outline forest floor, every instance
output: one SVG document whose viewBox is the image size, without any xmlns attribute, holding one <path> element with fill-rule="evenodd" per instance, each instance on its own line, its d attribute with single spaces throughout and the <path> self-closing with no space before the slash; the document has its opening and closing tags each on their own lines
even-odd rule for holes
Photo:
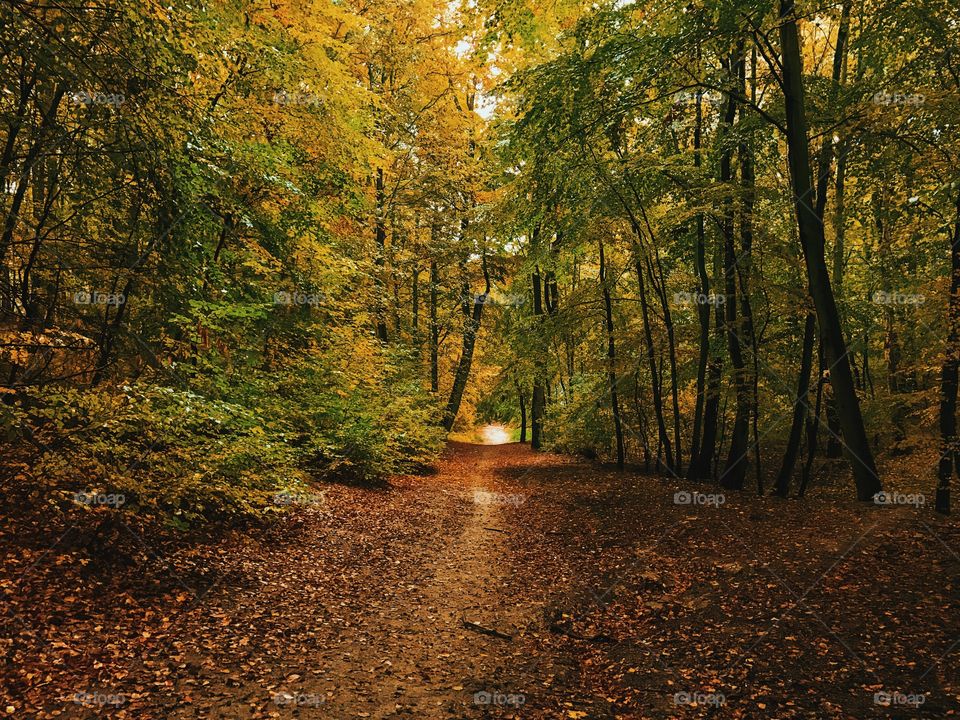
<svg viewBox="0 0 960 720">
<path fill-rule="evenodd" d="M 1 526 L 0 714 L 18 718 L 450 718 L 941 718 L 960 714 L 960 528 L 928 508 L 892 508 L 828 499 L 786 501 L 740 493 L 715 496 L 716 490 L 549 454 L 535 454 L 522 444 L 487 446 L 452 443 L 434 475 L 396 478 L 384 489 L 332 486 L 276 523 L 207 538 L 157 537 L 125 525 L 108 543 L 91 545 L 80 532 L 11 516 Z M 703 492 L 699 503 L 677 504 L 675 492 Z"/>
</svg>

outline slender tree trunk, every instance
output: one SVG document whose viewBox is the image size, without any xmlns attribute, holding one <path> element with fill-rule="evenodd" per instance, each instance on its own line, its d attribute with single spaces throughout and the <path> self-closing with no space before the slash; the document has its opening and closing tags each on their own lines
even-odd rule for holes
<svg viewBox="0 0 960 720">
<path fill-rule="evenodd" d="M 616 358 L 611 295 L 607 280 L 607 271 L 603 243 L 601 239 L 598 243 L 599 253 L 599 276 L 605 311 L 605 327 L 607 339 L 607 348 L 608 378 L 611 407 L 613 416 L 616 446 L 617 467 L 623 469 L 625 452 L 623 432 L 617 388 L 616 363 Z"/>
<path fill-rule="evenodd" d="M 463 342 L 461 353 L 450 394 L 444 415 L 443 426 L 448 432 L 452 429 L 462 401 L 462 397 L 468 381 L 477 338 L 481 325 L 482 313 L 490 291 L 490 280 L 486 264 L 486 256 L 484 252 L 482 261 L 485 283 L 485 289 L 483 294 L 472 296 L 472 307 L 471 309 L 469 284 L 467 285 L 463 304 L 464 316 Z"/>
<path fill-rule="evenodd" d="M 818 344 L 818 374 L 816 398 L 813 415 L 807 418 L 807 452 L 801 473 L 801 483 L 797 493 L 799 498 L 804 496 L 810 480 L 813 462 L 816 455 L 823 402 L 825 362 L 825 357 L 823 344 L 821 340 Z"/>
<path fill-rule="evenodd" d="M 675 332 L 672 316 L 665 288 L 665 274 L 651 233 L 651 241 L 656 258 L 657 275 L 654 274 L 653 265 L 647 257 L 647 268 L 650 279 L 660 303 L 667 339 L 667 349 L 670 366 L 671 394 L 673 417 L 673 456 L 675 464 L 670 468 L 677 476 L 682 472 L 681 463 L 681 429 L 682 425 L 679 404 L 679 377 L 677 367 Z"/>
<path fill-rule="evenodd" d="M 702 443 L 696 461 L 688 470 L 687 479 L 693 481 L 706 481 L 713 478 L 712 469 L 717 451 L 718 425 L 721 415 L 720 410 L 723 361 L 720 349 L 724 341 L 724 314 L 723 305 L 714 303 L 714 351 L 709 360 L 704 410 Z M 716 275 L 719 262 L 715 252 L 714 257 L 714 271 Z"/>
<path fill-rule="evenodd" d="M 438 361 L 439 349 L 438 299 L 439 278 L 437 261 L 431 258 L 430 270 L 429 312 L 430 316 L 430 365 L 431 393 L 439 393 L 439 365 Z"/>
<path fill-rule="evenodd" d="M 642 444 L 644 460 L 644 470 L 649 472 L 651 460 L 651 451 L 649 441 L 647 421 L 641 404 L 640 395 L 640 383 L 639 368 L 634 373 L 634 406 L 637 417 Z"/>
<path fill-rule="evenodd" d="M 706 377 L 710 346 L 710 306 L 704 302 L 696 305 L 699 324 L 699 346 L 696 383 L 697 393 L 694 415 L 693 437 L 691 448 L 691 457 L 689 467 L 699 466 L 698 459 L 701 451 L 702 433 L 704 414 Z M 708 297 L 710 292 L 709 276 L 706 267 L 705 236 L 705 224 L 704 215 L 701 211 L 696 217 L 695 254 L 695 269 L 699 279 L 699 295 L 704 298 Z M 696 104 L 696 120 L 694 134 L 694 164 L 698 170 L 702 164 L 702 132 L 703 118 L 701 97 L 698 92 Z"/>
<path fill-rule="evenodd" d="M 953 474 L 960 473 L 960 452 L 958 448 L 956 422 L 958 383 L 958 369 L 960 365 L 960 196 L 957 197 L 956 215 L 951 246 L 951 279 L 948 315 L 948 334 L 944 362 L 941 369 L 939 425 L 941 439 L 935 507 L 938 513 L 950 514 L 950 487 Z"/>
<path fill-rule="evenodd" d="M 525 443 L 527 439 L 527 410 L 524 390 L 520 383 L 516 383 L 516 387 L 519 400 L 521 424 L 519 440 L 520 443 Z"/>
<path fill-rule="evenodd" d="M 420 300 L 420 286 L 419 282 L 420 276 L 420 270 L 419 266 L 415 264 L 412 271 L 412 296 L 411 300 L 412 318 L 411 330 L 413 342 L 417 350 L 417 354 L 418 362 L 421 358 L 420 351 L 421 351 L 419 322 Z"/>
<path fill-rule="evenodd" d="M 751 289 L 751 279 L 753 267 L 753 225 L 755 201 L 755 174 L 752 136 L 748 135 L 740 144 L 738 150 L 740 162 L 741 184 L 742 192 L 740 221 L 741 233 L 741 246 L 738 267 L 738 279 L 741 289 L 741 307 L 743 340 L 750 347 L 751 363 L 749 375 L 750 394 L 749 413 L 752 420 L 753 444 L 757 492 L 762 496 L 764 492 L 759 426 L 759 348 L 755 328 Z M 756 82 L 757 52 L 755 44 L 751 49 L 751 74 L 750 95 L 752 102 L 756 102 Z M 746 62 L 741 64 L 740 85 L 742 93 L 746 97 Z M 741 117 L 745 114 L 746 108 L 740 106 Z"/>
<path fill-rule="evenodd" d="M 635 268 L 638 281 L 645 346 L 651 380 L 655 416 L 657 424 L 659 441 L 664 452 L 666 460 L 666 466 L 671 469 L 674 467 L 674 459 L 670 440 L 665 423 L 661 388 L 649 314 L 649 308 L 642 264 L 642 261 L 638 255 L 635 262 Z M 634 231 L 639 235 L 640 229 L 635 226 Z M 637 247 L 635 252 L 640 253 L 641 249 Z"/>
<path fill-rule="evenodd" d="M 537 357 L 535 364 L 531 409 L 531 447 L 535 450 L 541 449 L 543 438 L 543 420 L 546 405 L 542 361 L 542 356 Z M 537 323 L 537 330 L 538 334 L 543 332 L 542 325 L 543 308 L 542 281 L 538 267 L 532 275 L 533 291 L 533 310 Z"/>
<path fill-rule="evenodd" d="M 809 146 L 802 74 L 802 63 L 794 0 L 780 0 L 780 40 L 782 59 L 788 154 L 791 180 L 800 239 L 806 265 L 809 287 L 817 312 L 818 320 L 824 336 L 840 424 L 854 478 L 858 500 L 869 500 L 882 488 L 867 436 L 856 393 L 844 338 L 825 260 L 825 240 L 822 222 L 811 203 L 815 201 L 811 181 Z"/>
<path fill-rule="evenodd" d="M 809 412 L 808 401 L 810 376 L 812 368 L 813 351 L 816 338 L 816 319 L 814 313 L 808 313 L 806 318 L 802 346 L 802 353 L 791 427 L 782 463 L 775 482 L 775 493 L 781 497 L 788 497 L 790 484 L 797 459 L 800 453 L 803 432 Z"/>
<path fill-rule="evenodd" d="M 728 349 L 734 374 L 734 386 L 736 397 L 735 415 L 728 456 L 719 482 L 725 488 L 739 490 L 743 488 L 747 469 L 750 398 L 746 364 L 743 358 L 740 334 L 737 317 L 738 297 L 737 288 L 738 258 L 735 240 L 732 157 L 733 145 L 726 142 L 720 161 L 720 183 L 725 185 L 727 194 L 724 203 L 723 232 L 724 246 L 725 326 Z M 744 61 L 743 41 L 741 39 L 729 62 L 730 80 L 739 79 Z M 733 92 L 728 95 L 723 130 L 724 140 L 730 135 L 738 105 Z"/>
<path fill-rule="evenodd" d="M 376 323 L 376 330 L 377 338 L 382 342 L 387 342 L 388 334 L 386 318 L 384 273 L 386 246 L 384 173 L 383 168 L 377 168 L 375 184 L 376 204 L 375 235 L 376 249 L 375 262 L 377 267 L 375 277 L 376 305 L 377 312 Z"/>
</svg>

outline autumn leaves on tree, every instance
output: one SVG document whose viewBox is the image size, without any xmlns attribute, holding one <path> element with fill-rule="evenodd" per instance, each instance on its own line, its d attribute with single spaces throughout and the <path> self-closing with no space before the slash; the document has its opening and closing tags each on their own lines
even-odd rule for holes
<svg viewBox="0 0 960 720">
<path fill-rule="evenodd" d="M 231 432 L 237 458 L 265 434 L 279 451 L 272 472 L 305 481 L 314 471 L 372 476 L 433 461 L 445 437 L 488 418 L 514 424 L 534 448 L 581 452 L 727 488 L 804 495 L 815 476 L 836 476 L 835 455 L 843 454 L 859 500 L 874 499 L 886 460 L 913 453 L 938 472 L 937 507 L 946 512 L 956 466 L 958 200 L 955 126 L 958 90 L 951 4 L 927 1 L 912 14 L 848 2 L 816 9 L 789 2 L 749 7 L 727 2 L 678 8 L 646 3 L 413 2 L 145 4 L 85 9 L 15 2 L 4 6 L 2 40 L 12 61 L 3 65 L 2 219 L 4 427 L 27 454 L 65 441 L 91 467 L 97 443 L 109 443 L 96 408 L 142 412 L 156 434 L 126 448 L 136 454 L 168 440 L 181 448 L 183 463 L 209 454 L 198 438 L 169 438 L 160 388 L 183 401 L 246 407 L 255 415 Z M 207 470 L 231 488 L 252 482 L 253 467 L 216 460 Z M 130 483 L 118 461 L 106 485 Z M 152 398 L 136 411 L 129 392 Z M 171 467 L 145 484 L 167 483 Z M 296 414 L 280 407 L 296 396 Z"/>
</svg>

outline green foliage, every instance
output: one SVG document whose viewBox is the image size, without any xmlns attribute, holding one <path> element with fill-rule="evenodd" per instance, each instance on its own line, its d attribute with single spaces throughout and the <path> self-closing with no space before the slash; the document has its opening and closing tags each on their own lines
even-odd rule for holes
<svg viewBox="0 0 960 720">
<path fill-rule="evenodd" d="M 416 384 L 403 384 L 404 363 L 384 367 L 382 377 L 395 390 L 388 401 L 372 384 L 356 384 L 350 392 L 341 389 L 350 380 L 328 366 L 331 356 L 299 361 L 283 371 L 224 378 L 222 383 L 209 382 L 211 394 L 161 386 L 144 381 L 114 389 L 79 391 L 75 389 L 22 393 L 10 409 L 18 425 L 42 450 L 30 473 L 32 483 L 39 484 L 47 496 L 57 499 L 63 509 L 75 507 L 73 493 L 123 494 L 125 502 L 120 510 L 167 518 L 177 525 L 280 510 L 271 500 L 277 492 L 300 492 L 318 480 L 374 481 L 390 474 L 417 470 L 433 462 L 442 447 L 443 434 L 433 421 L 437 410 Z"/>
<path fill-rule="evenodd" d="M 613 435 L 610 431 L 611 416 L 609 404 L 606 400 L 606 378 L 600 373 L 575 377 L 572 386 L 572 398 L 567 402 L 550 404 L 544 423 L 547 448 L 555 452 L 576 454 L 592 457 L 609 457 L 614 446 Z"/>
</svg>

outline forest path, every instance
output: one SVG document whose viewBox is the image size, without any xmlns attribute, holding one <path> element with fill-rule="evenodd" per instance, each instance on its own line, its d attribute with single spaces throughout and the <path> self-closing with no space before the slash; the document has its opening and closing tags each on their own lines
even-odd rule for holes
<svg viewBox="0 0 960 720">
<path fill-rule="evenodd" d="M 107 568 L 96 569 L 57 594 L 87 595 L 71 599 L 89 606 L 89 614 L 68 628 L 77 652 L 44 683 L 27 689 L 28 706 L 41 706 L 52 716 L 94 718 L 108 709 L 114 717 L 251 719 L 258 718 L 464 718 L 532 716 L 533 704 L 572 697 L 562 686 L 576 676 L 574 660 L 534 646 L 550 634 L 547 605 L 577 577 L 566 556 L 542 545 L 568 518 L 565 498 L 546 492 L 558 466 L 590 470 L 588 464 L 531 450 L 520 444 L 481 445 L 451 442 L 433 474 L 392 478 L 388 487 L 372 489 L 333 484 L 267 529 L 233 533 L 208 545 L 191 544 L 163 550 L 153 547 L 146 571 L 119 577 Z M 64 635 L 42 618 L 43 631 L 22 662 L 25 668 L 45 656 L 46 644 Z M 77 691 L 92 699 L 86 706 L 69 701 Z M 98 705 L 102 698 L 122 698 L 117 707 Z M 535 520 L 546 509 L 548 529 Z"/>
<path fill-rule="evenodd" d="M 411 555 L 397 561 L 408 570 L 398 581 L 408 590 L 402 602 L 389 606 L 384 613 L 373 615 L 363 632 L 377 638 L 375 643 L 357 645 L 349 660 L 347 673 L 361 678 L 355 694 L 335 693 L 328 706 L 337 717 L 352 717 L 368 711 L 372 718 L 413 717 L 461 717 L 473 707 L 474 712 L 485 710 L 483 693 L 498 694 L 518 704 L 524 681 L 513 674 L 512 638 L 538 619 L 539 608 L 529 603 L 517 602 L 510 560 L 511 509 L 526 500 L 522 494 L 505 492 L 495 476 L 498 468 L 524 466 L 528 455 L 525 448 L 453 444 L 436 475 L 431 477 L 424 520 L 440 518 L 456 529 L 439 543 L 432 543 L 423 558 L 417 556 L 418 548 L 410 547 Z M 363 668 L 378 668 L 365 677 Z"/>
<path fill-rule="evenodd" d="M 381 489 L 332 485 L 271 525 L 199 540 L 196 536 L 165 542 L 129 531 L 94 561 L 88 548 L 68 538 L 52 549 L 22 529 L 5 535 L 7 567 L 28 567 L 0 586 L 7 601 L 0 631 L 0 707 L 11 717 L 251 720 L 263 718 L 470 720 L 482 718 L 621 720 L 703 717 L 786 718 L 884 718 L 874 699 L 881 690 L 926 694 L 923 708 L 909 717 L 945 717 L 960 710 L 956 664 L 944 661 L 953 650 L 960 619 L 957 588 L 960 560 L 937 547 L 960 547 L 960 526 L 927 513 L 831 499 L 790 502 L 729 493 L 723 503 L 691 502 L 683 485 L 665 478 L 627 472 L 514 444 L 487 446 L 450 443 L 433 475 L 395 478 Z"/>
</svg>

